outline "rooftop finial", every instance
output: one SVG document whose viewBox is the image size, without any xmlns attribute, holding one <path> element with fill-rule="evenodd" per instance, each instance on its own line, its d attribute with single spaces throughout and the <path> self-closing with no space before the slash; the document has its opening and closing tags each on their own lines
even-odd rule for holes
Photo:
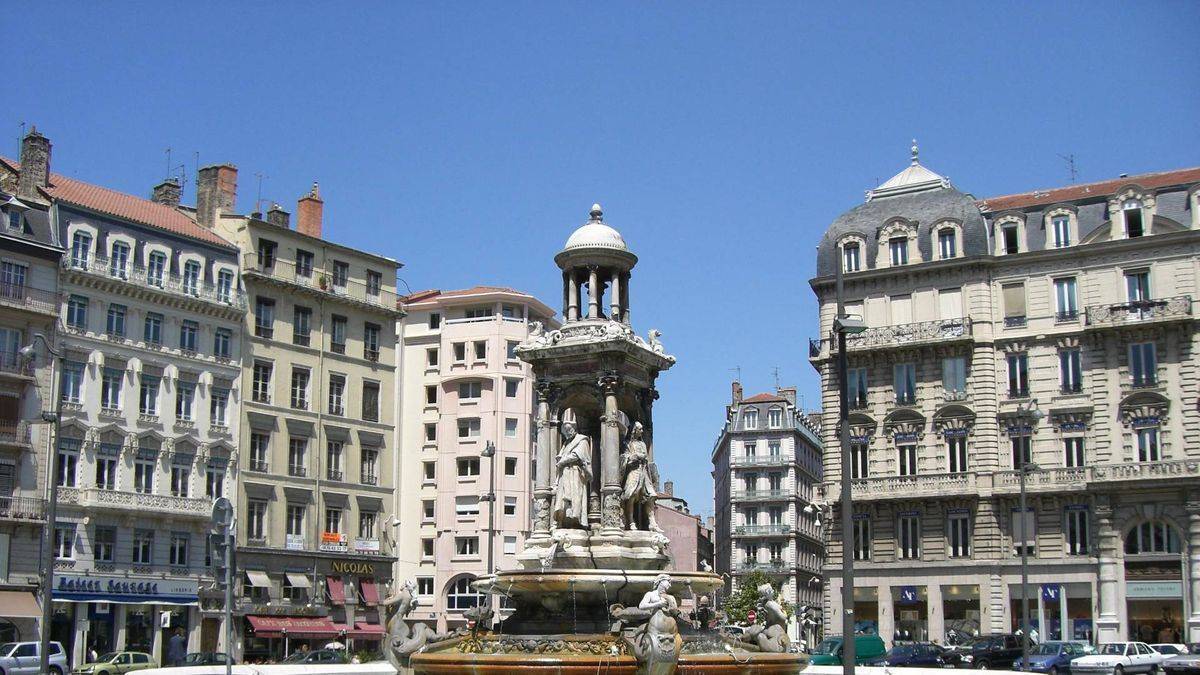
<svg viewBox="0 0 1200 675">
<path fill-rule="evenodd" d="M 917 140 L 912 138 L 911 155 L 911 163 L 915 165 L 918 163 L 918 149 Z"/>
<path fill-rule="evenodd" d="M 590 213 L 591 220 L 599 222 L 602 221 L 602 216 L 603 214 L 601 206 L 597 203 L 594 203 L 591 208 Z"/>
</svg>

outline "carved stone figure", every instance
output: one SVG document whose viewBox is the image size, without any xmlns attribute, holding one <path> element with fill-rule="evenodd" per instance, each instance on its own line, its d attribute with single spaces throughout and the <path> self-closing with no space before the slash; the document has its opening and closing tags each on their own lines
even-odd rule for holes
<svg viewBox="0 0 1200 675">
<path fill-rule="evenodd" d="M 660 340 L 662 333 L 657 329 L 651 329 L 648 334 L 650 349 L 656 353 L 664 354 L 665 350 Z"/>
<path fill-rule="evenodd" d="M 416 581 L 409 579 L 393 594 L 382 601 L 388 616 L 386 623 L 387 637 L 385 655 L 390 664 L 399 671 L 407 666 L 408 657 L 431 643 L 450 637 L 453 634 L 440 634 L 424 623 L 418 622 L 410 626 L 405 618 L 417 606 Z"/>
<path fill-rule="evenodd" d="M 653 466 L 649 461 L 648 448 L 642 439 L 644 431 L 643 426 L 640 422 L 635 422 L 624 453 L 621 457 L 621 465 L 624 476 L 624 487 L 622 495 L 622 502 L 628 529 L 633 530 L 645 528 L 657 532 L 662 532 L 656 522 L 654 507 L 657 494 Z"/>
<path fill-rule="evenodd" d="M 758 587 L 760 599 L 759 607 L 762 612 L 764 623 L 754 625 L 746 630 L 742 639 L 747 642 L 757 645 L 761 651 L 779 653 L 787 652 L 790 642 L 787 633 L 787 617 L 782 607 L 776 599 L 776 593 L 774 587 L 769 584 L 763 584 Z"/>
<path fill-rule="evenodd" d="M 554 522 L 558 527 L 582 529 L 587 529 L 589 486 L 592 478 L 591 455 L 591 442 L 589 438 L 578 433 L 573 417 L 564 418 L 562 426 L 563 445 L 556 459 L 556 464 L 559 474 L 554 490 L 552 515 Z"/>
<path fill-rule="evenodd" d="M 679 633 L 676 620 L 680 615 L 676 599 L 668 593 L 671 585 L 671 577 L 666 574 L 660 574 L 655 579 L 653 589 L 646 593 L 639 604 L 639 609 L 651 613 L 645 626 L 635 634 L 632 641 L 634 653 L 649 675 L 655 675 L 674 672 L 682 646 L 682 638 Z"/>
</svg>

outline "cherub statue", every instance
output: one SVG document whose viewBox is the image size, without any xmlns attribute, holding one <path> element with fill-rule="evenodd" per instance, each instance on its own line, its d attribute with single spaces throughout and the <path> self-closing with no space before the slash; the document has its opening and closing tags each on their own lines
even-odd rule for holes
<svg viewBox="0 0 1200 675">
<path fill-rule="evenodd" d="M 743 637 L 745 641 L 755 644 L 763 651 L 779 653 L 787 651 L 790 641 L 787 634 L 787 617 L 781 605 L 776 599 L 776 590 L 768 583 L 758 586 L 760 600 L 759 607 L 762 612 L 764 623 L 755 625 L 747 629 Z"/>
</svg>

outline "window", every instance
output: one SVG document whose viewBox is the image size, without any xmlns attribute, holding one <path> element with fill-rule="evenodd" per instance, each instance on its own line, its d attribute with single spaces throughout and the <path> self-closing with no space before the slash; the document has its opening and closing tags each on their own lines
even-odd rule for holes
<svg viewBox="0 0 1200 675">
<path fill-rule="evenodd" d="M 218 358 L 225 359 L 231 358 L 231 350 L 232 332 L 228 329 L 216 329 L 214 332 L 214 356 Z"/>
<path fill-rule="evenodd" d="M 517 359 L 516 348 L 520 345 L 518 341 L 506 341 L 506 359 L 510 361 L 516 361 Z"/>
<path fill-rule="evenodd" d="M 1125 223 L 1126 237 L 1133 238 L 1144 236 L 1143 211 L 1142 204 L 1139 200 L 1133 199 L 1124 201 L 1122 207 Z"/>
<path fill-rule="evenodd" d="M 144 459 L 139 457 L 134 463 L 134 490 L 139 493 L 146 494 L 152 494 L 154 485 L 154 476 L 157 462 L 153 459 Z"/>
<path fill-rule="evenodd" d="M 1004 318 L 1006 327 L 1018 327 L 1025 326 L 1027 321 L 1026 316 L 1025 289 L 1024 283 L 1002 285 L 1002 296 L 1004 307 Z"/>
<path fill-rule="evenodd" d="M 312 310 L 306 307 L 294 306 L 293 325 L 293 344 L 303 346 L 310 346 L 311 331 Z"/>
<path fill-rule="evenodd" d="M 853 552 L 853 559 L 856 561 L 865 561 L 870 560 L 871 554 L 871 536 L 870 519 L 855 517 L 853 524 L 853 537 L 854 541 Z"/>
<path fill-rule="evenodd" d="M 456 515 L 460 518 L 465 518 L 478 516 L 480 512 L 480 498 L 477 496 L 455 496 Z"/>
<path fill-rule="evenodd" d="M 965 434 L 949 436 L 946 438 L 948 458 L 948 467 L 949 473 L 959 473 L 966 472 L 968 468 L 967 438 Z"/>
<path fill-rule="evenodd" d="M 428 325 L 429 329 L 436 330 L 440 328 L 441 322 L 441 314 L 436 312 L 432 312 L 429 314 Z"/>
<path fill-rule="evenodd" d="M 779 441 L 768 441 L 768 454 L 773 458 L 778 458 L 781 454 L 781 445 Z"/>
<path fill-rule="evenodd" d="M 1032 461 L 1032 455 L 1031 436 L 1027 434 L 1017 433 L 1013 433 L 1010 437 L 1010 442 L 1012 469 L 1017 470 Z"/>
<path fill-rule="evenodd" d="M 456 549 L 456 555 L 461 556 L 475 556 L 479 555 L 479 544 L 478 537 L 455 537 Z"/>
<path fill-rule="evenodd" d="M 188 565 L 188 553 L 189 535 L 185 533 L 172 533 L 169 555 L 169 563 L 173 566 L 182 567 Z"/>
<path fill-rule="evenodd" d="M 331 374 L 329 381 L 328 414 L 336 416 L 344 416 L 345 412 L 345 407 L 344 396 L 346 383 L 346 379 L 343 375 Z"/>
<path fill-rule="evenodd" d="M 868 445 L 864 442 L 852 442 L 850 445 L 851 457 L 852 479 L 859 479 L 869 477 L 869 450 Z"/>
<path fill-rule="evenodd" d="M 944 228 L 939 231 L 938 235 L 939 255 L 941 259 L 948 259 L 956 257 L 957 253 L 957 236 L 956 231 L 952 228 Z"/>
<path fill-rule="evenodd" d="M 303 537 L 305 529 L 304 524 L 306 507 L 302 504 L 296 504 L 288 503 L 286 511 L 286 532 L 289 537 Z"/>
<path fill-rule="evenodd" d="M 424 521 L 432 521 L 435 517 L 435 500 L 422 500 L 423 518 Z"/>
<path fill-rule="evenodd" d="M 960 400 L 966 397 L 966 357 L 951 357 L 942 359 L 943 390 L 948 400 Z"/>
<path fill-rule="evenodd" d="M 290 404 L 293 409 L 308 410 L 308 394 L 310 382 L 310 369 L 293 366 L 291 380 L 291 397 Z"/>
<path fill-rule="evenodd" d="M 516 438 L 518 435 L 518 420 L 515 418 L 505 418 L 505 423 L 504 436 L 510 438 Z"/>
<path fill-rule="evenodd" d="M 1080 468 L 1085 466 L 1084 443 L 1084 437 L 1080 436 L 1073 436 L 1063 438 L 1064 460 L 1064 466 L 1071 468 Z"/>
<path fill-rule="evenodd" d="M 1160 553 L 1181 553 L 1181 543 L 1177 531 L 1164 521 L 1150 521 L 1142 523 L 1134 528 L 1126 535 L 1125 544 L 1125 553 L 1130 555 Z"/>
<path fill-rule="evenodd" d="M 377 449 L 371 448 L 363 448 L 361 452 L 361 483 L 369 485 L 377 485 L 379 480 L 379 453 Z"/>
<path fill-rule="evenodd" d="M 418 596 L 432 596 L 434 592 L 434 579 L 431 577 L 417 577 L 417 592 Z"/>
<path fill-rule="evenodd" d="M 114 242 L 109 263 L 109 274 L 114 277 L 123 279 L 127 279 L 128 275 L 128 261 L 130 249 L 129 245 L 123 242 Z"/>
<path fill-rule="evenodd" d="M 1127 295 L 1127 299 L 1131 306 L 1130 310 L 1135 316 L 1139 316 L 1142 309 L 1140 303 L 1144 303 L 1151 299 L 1149 272 L 1144 270 L 1139 270 L 1125 273 Z"/>
<path fill-rule="evenodd" d="M 743 423 L 743 429 L 748 430 L 753 430 L 758 428 L 758 410 L 753 408 L 745 410 L 742 415 Z"/>
<path fill-rule="evenodd" d="M 504 476 L 516 476 L 518 463 L 517 458 L 513 457 L 504 457 Z"/>
<path fill-rule="evenodd" d="M 206 482 L 205 489 L 205 496 L 213 499 L 223 496 L 225 472 L 222 466 L 210 464 L 206 469 L 205 478 Z"/>
<path fill-rule="evenodd" d="M 918 559 L 920 555 L 920 524 L 919 517 L 915 515 L 901 515 L 899 520 L 898 554 L 901 559 Z"/>
<path fill-rule="evenodd" d="M 468 381 L 466 382 L 460 382 L 458 386 L 459 399 L 477 399 L 481 397 L 481 381 Z"/>
<path fill-rule="evenodd" d="M 460 418 L 457 424 L 459 439 L 476 438 L 480 435 L 480 418 Z"/>
<path fill-rule="evenodd" d="M 124 371 L 116 368 L 104 368 L 102 378 L 101 401 L 102 408 L 109 411 L 119 411 L 121 407 L 121 388 Z"/>
<path fill-rule="evenodd" d="M 252 432 L 250 436 L 250 471 L 266 472 L 269 466 L 270 440 L 270 436 L 265 433 Z"/>
<path fill-rule="evenodd" d="M 360 539 L 366 539 L 371 540 L 376 539 L 377 521 L 377 514 L 373 512 L 360 512 L 359 517 L 359 522 L 358 535 Z"/>
<path fill-rule="evenodd" d="M 970 539 L 970 512 L 952 512 L 948 519 L 948 531 L 949 556 L 953 558 L 962 558 L 969 557 L 971 548 Z"/>
<path fill-rule="evenodd" d="M 487 341 L 473 341 L 473 354 L 475 360 L 484 360 L 487 356 Z"/>
<path fill-rule="evenodd" d="M 378 361 L 380 354 L 380 335 L 381 327 L 376 324 L 367 322 L 364 326 L 364 359 L 371 361 Z"/>
<path fill-rule="evenodd" d="M 195 296 L 199 294 L 199 286 L 201 267 L 199 263 L 193 260 L 189 260 L 184 265 L 182 283 L 183 281 L 183 293 Z"/>
<path fill-rule="evenodd" d="M 452 344 L 453 353 L 455 362 L 464 362 L 466 359 L 466 343 L 462 342 L 457 342 Z"/>
<path fill-rule="evenodd" d="M 423 538 L 421 541 L 422 548 L 421 553 L 423 559 L 432 559 L 434 556 L 434 550 L 435 540 L 432 538 Z"/>
<path fill-rule="evenodd" d="M 296 253 L 295 268 L 297 277 L 305 279 L 310 279 L 312 275 L 314 259 L 313 253 L 302 249 L 297 248 Z"/>
<path fill-rule="evenodd" d="M 1065 393 L 1079 393 L 1082 389 L 1081 376 L 1081 353 L 1078 348 L 1060 349 L 1059 354 L 1059 370 L 1061 390 Z"/>
<path fill-rule="evenodd" d="M 900 405 L 910 405 L 915 403 L 916 399 L 916 385 L 915 364 L 911 363 L 902 363 L 893 366 L 894 372 L 894 386 L 896 403 Z"/>
<path fill-rule="evenodd" d="M 135 564 L 143 564 L 148 565 L 153 564 L 154 530 L 135 529 L 133 543 L 132 562 Z"/>
<path fill-rule="evenodd" d="M 67 324 L 72 328 L 79 330 L 86 330 L 87 326 L 87 320 L 88 300 L 85 296 L 71 295 L 68 301 L 67 312 Z"/>
<path fill-rule="evenodd" d="M 426 385 L 425 390 L 425 401 L 426 405 L 436 405 L 438 398 L 438 389 L 436 385 Z"/>
<path fill-rule="evenodd" d="M 423 478 L 424 482 L 432 482 L 436 480 L 436 462 L 432 461 L 425 461 L 423 464 Z"/>
<path fill-rule="evenodd" d="M 843 254 L 843 269 L 845 273 L 861 271 L 861 253 L 859 243 L 847 243 L 842 246 Z"/>
<path fill-rule="evenodd" d="M 437 438 L 437 423 L 425 423 L 424 427 L 425 435 L 425 441 L 428 443 L 436 442 Z"/>
<path fill-rule="evenodd" d="M 107 314 L 106 332 L 109 337 L 123 339 L 126 335 L 126 306 L 117 304 L 110 304 Z"/>
<path fill-rule="evenodd" d="M 1077 293 L 1077 283 L 1075 277 L 1067 277 L 1054 280 L 1057 320 L 1062 321 L 1074 320 L 1078 316 Z"/>
<path fill-rule="evenodd" d="M 174 463 L 171 468 L 171 495 L 177 497 L 190 497 L 190 476 L 191 470 L 189 465 Z"/>
<path fill-rule="evenodd" d="M 176 415 L 178 420 L 183 421 L 191 421 L 193 418 L 193 407 L 195 392 L 195 385 L 191 383 L 178 382 L 176 386 Z"/>
<path fill-rule="evenodd" d="M 334 261 L 333 264 L 332 281 L 334 290 L 344 292 L 348 283 L 349 269 L 349 263 Z"/>
<path fill-rule="evenodd" d="M 371 270 L 366 270 L 366 292 L 368 296 L 376 297 L 380 295 L 382 284 L 382 276 L 379 272 Z"/>
<path fill-rule="evenodd" d="M 898 475 L 903 476 L 912 476 L 918 474 L 917 453 L 917 446 L 914 444 L 903 444 L 897 446 L 898 460 Z"/>
<path fill-rule="evenodd" d="M 71 263 L 73 267 L 86 269 L 88 266 L 92 239 L 91 235 L 85 232 L 77 232 L 73 234 L 72 244 Z"/>
<path fill-rule="evenodd" d="M 255 361 L 253 369 L 252 392 L 252 400 L 256 402 L 265 403 L 271 403 L 271 392 L 272 364 L 267 362 Z"/>
<path fill-rule="evenodd" d="M 332 315 L 331 320 L 331 338 L 330 336 L 331 350 L 335 353 L 344 354 L 345 350 L 348 320 L 344 317 L 337 315 Z"/>
<path fill-rule="evenodd" d="M 783 412 L 781 408 L 772 408 L 768 410 L 768 426 L 772 428 L 778 428 L 782 426 Z"/>
<path fill-rule="evenodd" d="M 305 438 L 289 437 L 288 460 L 288 474 L 291 476 L 302 477 L 306 476 L 306 455 L 308 440 L 309 439 Z"/>
<path fill-rule="evenodd" d="M 1087 555 L 1089 550 L 1088 512 L 1086 507 L 1081 508 L 1074 505 L 1068 505 L 1066 512 L 1066 555 Z"/>
<path fill-rule="evenodd" d="M 273 337 L 273 320 L 275 303 L 272 299 L 257 297 L 255 304 L 255 336 L 269 339 Z"/>
<path fill-rule="evenodd" d="M 222 388 L 210 388 L 210 423 L 212 426 L 225 427 L 228 423 L 228 408 L 229 390 Z"/>
<path fill-rule="evenodd" d="M 275 242 L 259 238 L 257 254 L 257 261 L 259 266 L 266 269 L 272 268 L 275 262 L 277 246 Z"/>
<path fill-rule="evenodd" d="M 1036 514 L 1033 508 L 1028 508 L 1023 514 L 1017 509 L 1013 509 L 1011 523 L 1012 529 L 1011 533 L 1013 544 L 1014 555 L 1020 555 L 1023 549 L 1027 556 L 1034 556 L 1036 552 Z"/>
<path fill-rule="evenodd" d="M 341 441 L 331 440 L 327 442 L 327 458 L 326 462 L 327 472 L 327 479 L 340 482 L 343 478 L 343 464 L 342 459 L 344 446 Z"/>
<path fill-rule="evenodd" d="M 478 457 L 457 458 L 457 475 L 461 478 L 469 478 L 478 477 L 480 473 L 480 461 Z"/>
<path fill-rule="evenodd" d="M 66 402 L 79 404 L 81 401 L 81 390 L 83 378 L 84 364 L 79 362 L 66 362 L 62 371 L 61 394 L 61 399 Z"/>
<path fill-rule="evenodd" d="M 1071 246 L 1070 222 L 1069 217 L 1065 215 L 1059 215 L 1053 217 L 1051 221 L 1052 231 L 1052 239 L 1054 248 L 1063 248 Z"/>
<path fill-rule="evenodd" d="M 199 325 L 196 321 L 185 320 L 181 322 L 180 343 L 180 350 L 187 352 L 196 352 L 198 343 Z"/>
<path fill-rule="evenodd" d="M 1155 426 L 1149 426 L 1147 427 L 1139 428 L 1135 430 L 1138 453 L 1138 461 L 1143 462 L 1160 461 L 1159 429 Z"/>
<path fill-rule="evenodd" d="M 1154 343 L 1136 343 L 1131 345 L 1129 349 L 1130 359 L 1130 370 L 1133 386 L 1138 387 L 1151 386 L 1157 383 L 1156 351 Z"/>
<path fill-rule="evenodd" d="M 452 611 L 461 611 L 473 608 L 479 605 L 483 600 L 483 596 L 472 588 L 471 583 L 474 579 L 467 577 L 463 577 L 456 581 L 447 593 L 447 608 Z"/>
<path fill-rule="evenodd" d="M 1020 398 L 1029 396 L 1028 367 L 1028 356 L 1026 352 L 1008 353 L 1007 358 L 1008 384 L 1008 398 Z"/>
<path fill-rule="evenodd" d="M 161 346 L 162 342 L 162 335 L 163 315 L 158 313 L 148 312 L 145 317 L 144 326 L 144 340 L 148 345 L 157 346 Z"/>
<path fill-rule="evenodd" d="M 81 441 L 74 439 L 64 439 L 60 442 L 57 457 L 56 475 L 58 487 L 75 487 L 77 483 L 77 473 Z"/>
<path fill-rule="evenodd" d="M 101 455 L 97 452 L 95 484 L 97 488 L 108 490 L 114 490 L 116 485 L 117 461 L 116 456 L 106 455 Z M 119 447 L 115 449 L 119 454 Z"/>
<path fill-rule="evenodd" d="M 768 474 L 768 486 L 771 491 L 777 493 L 782 490 L 782 474 L 773 472 Z"/>
<path fill-rule="evenodd" d="M 1015 254 L 1019 252 L 1019 226 L 1015 223 L 1009 223 L 1001 226 L 1001 236 L 1004 254 Z"/>
<path fill-rule="evenodd" d="M 55 532 L 54 551 L 56 559 L 68 560 L 73 559 L 74 553 L 74 545 L 76 530 L 76 523 L 58 523 L 55 528 Z"/>
<path fill-rule="evenodd" d="M 482 307 L 475 307 L 465 310 L 464 314 L 465 318 L 484 318 L 493 316 L 493 308 L 490 306 L 484 306 Z"/>
<path fill-rule="evenodd" d="M 506 555 L 515 555 L 517 551 L 517 536 L 504 536 L 503 543 L 503 553 Z"/>
<path fill-rule="evenodd" d="M 20 209 L 10 207 L 7 214 L 8 216 L 8 228 L 14 230 L 22 230 L 21 217 L 21 213 Z"/>
<path fill-rule="evenodd" d="M 505 379 L 505 394 L 507 398 L 515 398 L 518 396 L 519 386 L 519 380 L 513 379 Z"/>
<path fill-rule="evenodd" d="M 332 507 L 327 507 L 325 511 L 325 532 L 332 533 L 341 533 L 341 528 L 343 512 L 342 508 Z"/>
<path fill-rule="evenodd" d="M 140 379 L 139 402 L 139 412 L 142 415 L 153 416 L 158 416 L 158 401 L 161 378 L 153 375 L 142 375 Z"/>
<path fill-rule="evenodd" d="M 438 348 L 428 348 L 426 351 L 426 366 L 430 368 L 436 367 L 438 364 L 438 360 L 439 352 Z"/>
<path fill-rule="evenodd" d="M 505 496 L 503 506 L 503 516 L 516 516 L 517 502 L 516 497 Z"/>
<path fill-rule="evenodd" d="M 115 558 L 116 538 L 117 533 L 115 527 L 95 526 L 93 530 L 93 554 L 95 562 L 114 562 Z"/>
<path fill-rule="evenodd" d="M 892 266 L 904 265 L 908 263 L 908 241 L 907 237 L 894 237 L 889 240 L 889 246 L 891 262 Z"/>
<path fill-rule="evenodd" d="M 868 391 L 867 368 L 852 368 L 847 371 L 848 389 L 848 404 L 851 409 L 865 408 L 868 404 Z"/>
<path fill-rule="evenodd" d="M 263 541 L 266 537 L 266 524 L 267 502 L 263 500 L 249 500 L 247 504 L 247 518 L 246 531 L 248 539 Z"/>
<path fill-rule="evenodd" d="M 219 302 L 227 303 L 231 303 L 233 297 L 234 277 L 233 272 L 223 269 L 218 272 L 217 279 L 217 298 Z"/>
<path fill-rule="evenodd" d="M 362 420 L 376 422 L 380 420 L 380 383 L 364 381 L 362 385 L 362 398 L 361 402 L 362 416 Z"/>
</svg>

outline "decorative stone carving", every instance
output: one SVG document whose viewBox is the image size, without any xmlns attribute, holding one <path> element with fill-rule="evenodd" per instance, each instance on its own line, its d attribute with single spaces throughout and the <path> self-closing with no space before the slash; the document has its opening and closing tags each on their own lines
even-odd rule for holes
<svg viewBox="0 0 1200 675">
<path fill-rule="evenodd" d="M 790 643 L 787 633 L 787 616 L 777 599 L 774 587 L 769 584 L 762 584 L 758 589 L 760 602 L 759 607 L 763 619 L 763 623 L 752 626 L 746 630 L 742 637 L 743 641 L 757 646 L 763 652 L 781 653 L 786 652 Z"/>
<path fill-rule="evenodd" d="M 644 430 L 641 422 L 634 422 L 625 451 L 621 456 L 621 466 L 624 479 L 621 503 L 629 530 L 647 529 L 661 533 L 656 521 L 654 512 L 658 479 L 656 466 L 650 461 L 647 447 L 642 438 Z"/>
<path fill-rule="evenodd" d="M 617 621 L 614 625 L 614 631 L 624 632 L 627 643 L 642 667 L 639 671 L 651 675 L 667 675 L 674 673 L 683 644 L 676 620 L 680 615 L 677 600 L 668 593 L 671 585 L 671 576 L 661 573 L 655 578 L 653 588 L 645 594 L 636 609 L 615 605 L 610 608 L 610 613 Z M 626 629 L 628 624 L 640 624 L 638 628 Z"/>
<path fill-rule="evenodd" d="M 574 417 L 568 410 L 562 424 L 562 447 L 556 459 L 558 478 L 554 488 L 553 501 L 553 519 L 556 526 L 570 528 L 586 529 L 588 524 L 588 509 L 589 487 L 592 480 L 592 460 L 591 441 L 588 437 L 578 433 Z"/>
</svg>

